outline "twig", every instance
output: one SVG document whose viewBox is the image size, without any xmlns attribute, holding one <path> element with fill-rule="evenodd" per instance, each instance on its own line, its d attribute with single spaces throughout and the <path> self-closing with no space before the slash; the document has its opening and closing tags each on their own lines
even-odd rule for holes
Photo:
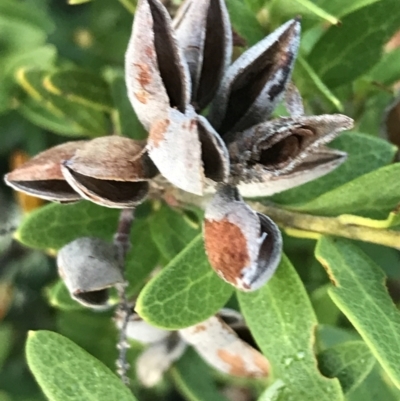
<svg viewBox="0 0 400 401">
<path fill-rule="evenodd" d="M 129 385 L 129 380 L 127 376 L 127 371 L 130 365 L 126 360 L 129 344 L 127 340 L 126 331 L 129 320 L 132 313 L 132 309 L 129 305 L 126 293 L 127 282 L 116 287 L 120 301 L 118 312 L 122 318 L 122 326 L 119 333 L 119 338 L 117 346 L 119 351 L 119 355 L 116 363 L 117 367 L 117 372 L 120 376 L 124 384 Z M 134 209 L 123 209 L 120 214 L 119 222 L 116 234 L 114 236 L 114 243 L 117 249 L 118 255 L 118 262 L 122 272 L 124 272 L 125 266 L 125 258 L 130 246 L 130 233 L 134 217 Z"/>
</svg>

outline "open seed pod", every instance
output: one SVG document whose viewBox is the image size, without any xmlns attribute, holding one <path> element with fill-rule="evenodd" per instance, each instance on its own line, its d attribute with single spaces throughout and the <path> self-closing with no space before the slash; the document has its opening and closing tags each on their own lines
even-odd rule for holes
<svg viewBox="0 0 400 401">
<path fill-rule="evenodd" d="M 330 149 L 324 146 L 338 135 L 342 131 L 349 129 L 353 126 L 353 120 L 343 115 L 336 114 L 332 115 L 305 116 L 281 118 L 257 125 L 241 133 L 238 133 L 231 137 L 229 148 L 232 166 L 232 175 L 239 180 L 239 188 L 243 196 L 248 197 L 267 196 L 302 184 L 328 173 L 345 161 L 347 155 L 343 152 Z"/>
<path fill-rule="evenodd" d="M 270 366 L 268 360 L 257 350 L 241 339 L 229 325 L 217 315 L 210 318 L 205 321 L 179 331 L 180 336 L 188 343 L 193 346 L 200 355 L 214 368 L 224 373 L 239 377 L 254 378 L 261 378 L 269 376 Z"/>
<path fill-rule="evenodd" d="M 149 155 L 155 163 L 163 176 L 180 189 L 199 195 L 203 193 L 206 177 L 218 182 L 227 181 L 229 174 L 229 158 L 225 144 L 205 118 L 196 114 L 192 108 L 188 106 L 192 111 L 185 115 L 174 109 L 170 110 L 168 119 L 154 124 L 150 131 L 148 143 Z"/>
<path fill-rule="evenodd" d="M 169 332 L 167 337 L 162 341 L 154 343 L 139 356 L 136 361 L 136 371 L 138 378 L 145 387 L 152 387 L 160 381 L 164 372 L 168 370 L 172 364 L 182 356 L 187 346 L 185 342 L 180 338 L 176 332 Z"/>
<path fill-rule="evenodd" d="M 220 185 L 214 197 L 206 209 L 203 231 L 206 252 L 211 265 L 220 277 L 237 288 L 246 291 L 253 291 L 265 284 L 275 271 L 279 263 L 282 249 L 282 238 L 279 230 L 273 221 L 266 216 L 255 212 L 243 201 L 236 188 L 226 185 Z"/>
<path fill-rule="evenodd" d="M 191 101 L 197 110 L 202 110 L 212 99 L 218 88 L 221 78 L 231 62 L 232 46 L 232 32 L 229 17 L 224 0 L 186 0 L 178 11 L 173 23 L 180 48 L 182 49 L 188 65 L 191 77 L 192 91 Z"/>
<path fill-rule="evenodd" d="M 126 54 L 125 63 L 126 80 L 129 98 L 139 119 L 148 131 L 155 122 L 166 119 L 170 108 L 175 109 L 184 114 L 190 99 L 190 77 L 187 64 L 178 45 L 168 12 L 159 0 L 139 0 L 137 7 L 133 24 L 132 33 Z"/>
<path fill-rule="evenodd" d="M 80 303 L 91 308 L 95 308 L 104 309 L 107 305 L 109 297 L 108 290 L 111 287 L 124 282 L 123 277 L 118 265 L 116 251 L 114 245 L 97 238 L 83 237 L 75 240 L 66 245 L 58 252 L 57 259 L 57 263 L 59 274 L 65 283 L 72 297 Z"/>
<path fill-rule="evenodd" d="M 92 140 L 79 149 L 72 158 L 64 162 L 62 166 L 62 173 L 68 182 L 82 197 L 100 205 L 113 208 L 126 208 L 133 207 L 142 202 L 147 195 L 149 187 L 148 180 L 157 175 L 157 170 L 149 157 L 144 147 L 146 143 L 121 136 L 107 136 Z"/>
<path fill-rule="evenodd" d="M 130 100 L 140 120 L 149 132 L 147 148 L 150 156 L 162 175 L 173 184 L 185 191 L 201 195 L 206 177 L 219 182 L 226 180 L 229 174 L 229 160 L 225 144 L 206 119 L 196 114 L 192 105 L 189 104 L 191 90 L 189 69 L 182 51 L 178 45 L 169 15 L 159 0 L 141 0 L 138 5 L 133 26 L 132 34 L 126 55 L 126 78 Z M 216 83 L 203 82 L 200 87 L 206 91 L 210 90 Z M 193 23 L 193 14 L 188 14 L 188 21 L 184 17 L 181 23 L 186 26 L 187 22 Z M 225 13 L 218 5 L 213 5 L 213 12 Z M 203 100 L 208 96 L 208 92 L 201 95 Z M 201 44 L 209 49 L 210 43 L 206 43 Z M 207 56 L 207 62 L 211 59 Z"/>
<path fill-rule="evenodd" d="M 290 78 L 300 41 L 300 23 L 296 18 L 287 22 L 244 53 L 229 67 L 223 79 L 220 87 L 211 105 L 209 119 L 211 123 L 222 137 L 227 133 L 242 131 L 267 119 L 282 97 Z"/>
<path fill-rule="evenodd" d="M 154 343 L 159 342 L 166 339 L 172 332 L 165 330 L 152 326 L 143 320 L 137 313 L 133 313 L 130 317 L 126 330 L 126 334 L 129 339 L 134 340 L 143 344 L 150 344 Z M 121 330 L 123 322 L 123 317 L 118 314 L 115 317 L 116 326 Z"/>
<path fill-rule="evenodd" d="M 80 195 L 72 189 L 65 179 L 61 171 L 61 162 L 72 157 L 78 149 L 85 145 L 88 141 L 76 141 L 74 142 L 68 142 L 51 148 L 45 151 L 40 153 L 21 166 L 5 176 L 5 182 L 14 189 L 40 198 L 52 201 L 67 202 L 76 201 L 81 199 Z"/>
</svg>

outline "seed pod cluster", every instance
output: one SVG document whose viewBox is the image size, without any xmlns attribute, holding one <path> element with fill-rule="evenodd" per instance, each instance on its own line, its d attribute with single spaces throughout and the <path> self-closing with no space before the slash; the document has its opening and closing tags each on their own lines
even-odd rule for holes
<svg viewBox="0 0 400 401">
<path fill-rule="evenodd" d="M 290 79 L 300 43 L 301 24 L 298 18 L 290 20 L 247 50 L 232 63 L 232 29 L 225 0 L 185 0 L 173 21 L 160 0 L 139 0 L 125 59 L 125 68 L 128 96 L 138 118 L 149 133 L 147 141 L 141 142 L 117 136 L 112 136 L 63 144 L 39 154 L 25 165 L 7 175 L 6 182 L 14 188 L 54 201 L 71 202 L 83 198 L 103 206 L 115 208 L 132 208 L 144 200 L 149 190 L 149 181 L 159 173 L 168 181 L 180 189 L 200 196 L 211 188 L 215 194 L 206 211 L 204 225 L 205 248 L 211 265 L 220 276 L 238 289 L 248 291 L 255 290 L 266 283 L 278 266 L 282 247 L 281 233 L 271 219 L 250 209 L 242 197 L 267 196 L 302 184 L 328 173 L 345 161 L 346 154 L 325 146 L 342 131 L 352 128 L 353 121 L 342 114 L 306 116 L 300 94 Z M 280 100 L 285 100 L 290 117 L 271 119 L 272 113 Z"/>
</svg>

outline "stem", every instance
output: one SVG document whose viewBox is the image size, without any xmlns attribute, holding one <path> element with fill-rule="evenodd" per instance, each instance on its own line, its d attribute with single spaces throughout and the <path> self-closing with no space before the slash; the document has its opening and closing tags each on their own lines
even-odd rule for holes
<svg viewBox="0 0 400 401">
<path fill-rule="evenodd" d="M 283 229 L 287 231 L 289 235 L 295 233 L 295 230 L 300 230 L 309 237 L 316 238 L 315 234 L 340 236 L 346 238 L 379 244 L 391 247 L 398 248 L 400 243 L 400 232 L 392 230 L 386 230 L 379 228 L 369 227 L 357 224 L 351 224 L 345 223 L 338 217 L 326 217 L 311 215 L 290 211 L 280 208 L 275 205 L 266 205 L 256 202 L 247 202 L 254 210 L 267 215 L 272 219 Z"/>
<path fill-rule="evenodd" d="M 119 355 L 116 363 L 117 367 L 117 372 L 120 376 L 124 384 L 129 385 L 129 380 L 127 376 L 127 372 L 130 365 L 126 362 L 129 345 L 126 334 L 127 327 L 130 317 L 133 313 L 132 309 L 129 305 L 126 293 L 127 282 L 126 282 L 116 287 L 120 301 L 117 312 L 122 318 L 122 326 L 119 333 L 119 339 L 117 345 L 119 351 Z M 123 209 L 120 214 L 119 222 L 116 234 L 114 236 L 114 243 L 117 249 L 118 255 L 118 261 L 121 271 L 124 272 L 125 268 L 125 258 L 130 246 L 130 233 L 134 217 L 134 209 Z"/>
</svg>

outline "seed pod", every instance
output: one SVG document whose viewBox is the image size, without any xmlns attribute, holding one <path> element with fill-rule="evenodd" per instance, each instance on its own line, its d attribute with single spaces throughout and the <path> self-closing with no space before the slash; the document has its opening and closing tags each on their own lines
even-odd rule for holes
<svg viewBox="0 0 400 401">
<path fill-rule="evenodd" d="M 150 344 L 154 343 L 159 342 L 167 338 L 172 332 L 165 330 L 152 326 L 143 320 L 137 313 L 133 313 L 130 317 L 126 330 L 126 334 L 129 339 L 137 341 L 143 344 Z M 115 318 L 116 326 L 120 329 L 122 328 L 123 320 L 122 316 L 118 315 Z"/>
<path fill-rule="evenodd" d="M 343 115 L 302 116 L 293 118 L 280 118 L 257 125 L 243 132 L 231 135 L 229 149 L 232 165 L 232 175 L 239 179 L 239 187 L 244 197 L 257 196 L 267 196 L 297 186 L 326 174 L 342 163 L 346 158 L 346 154 L 323 146 L 334 138 L 342 131 L 351 128 L 353 124 L 353 120 Z"/>
<path fill-rule="evenodd" d="M 78 149 L 85 145 L 88 141 L 76 141 L 74 142 L 68 142 L 51 148 L 39 154 L 5 176 L 5 180 L 6 184 L 17 190 L 46 200 L 64 202 L 76 201 L 81 199 L 80 195 L 74 191 L 66 181 L 61 172 L 61 162 L 72 157 Z"/>
<path fill-rule="evenodd" d="M 151 128 L 147 146 L 150 156 L 158 168 L 161 174 L 173 184 L 186 191 L 200 195 L 202 194 L 206 177 L 218 182 L 226 181 L 229 175 L 229 158 L 225 144 L 205 118 L 196 114 L 190 105 L 188 109 L 186 116 L 178 111 L 171 108 L 167 119 L 155 123 Z"/>
<path fill-rule="evenodd" d="M 136 371 L 138 378 L 144 386 L 151 387 L 158 383 L 161 379 L 164 372 L 168 370 L 172 364 L 182 356 L 187 346 L 180 338 L 177 334 L 173 332 L 164 340 L 153 344 L 142 353 L 136 360 Z"/>
<path fill-rule="evenodd" d="M 89 307 L 102 309 L 107 306 L 109 296 L 108 289 L 113 286 L 124 282 L 122 274 L 118 266 L 116 251 L 115 247 L 111 244 L 97 238 L 83 237 L 75 240 L 65 246 L 58 252 L 57 259 L 57 264 L 60 277 L 63 279 L 72 297 L 82 304 Z"/>
<path fill-rule="evenodd" d="M 220 277 L 237 288 L 246 291 L 252 291 L 261 287 L 274 273 L 279 263 L 282 249 L 282 238 L 279 230 L 273 221 L 266 216 L 255 212 L 247 205 L 243 201 L 236 188 L 225 185 L 219 187 L 216 194 L 206 209 L 204 225 L 204 236 L 206 252 L 211 265 Z"/>
<path fill-rule="evenodd" d="M 84 198 L 103 206 L 115 208 L 126 208 L 133 207 L 142 202 L 148 193 L 149 185 L 147 181 L 157 174 L 157 170 L 144 149 L 145 143 L 133 140 L 129 138 L 117 136 L 107 136 L 92 140 L 76 152 L 74 157 L 63 163 L 62 171 L 69 184 Z"/>
<path fill-rule="evenodd" d="M 212 366 L 216 369 L 224 373 L 239 377 L 254 378 L 260 378 L 269 376 L 270 367 L 269 363 L 265 357 L 258 351 L 242 340 L 237 335 L 221 318 L 214 316 L 205 321 L 185 329 L 181 329 L 179 333 L 184 340 L 195 348 L 198 353 Z"/>
<path fill-rule="evenodd" d="M 171 26 L 171 20 L 164 6 L 157 0 L 139 0 L 136 11 L 131 36 L 126 55 L 125 62 L 126 80 L 129 98 L 139 119 L 148 131 L 154 122 L 165 119 L 170 108 L 176 109 L 184 114 L 190 99 L 190 78 L 188 68 L 178 44 Z"/>
<path fill-rule="evenodd" d="M 300 23 L 296 18 L 286 23 L 241 55 L 230 67 L 226 73 L 211 106 L 209 117 L 211 123 L 222 137 L 229 132 L 236 132 L 244 130 L 267 119 L 282 97 L 287 84 L 290 80 L 293 67 L 300 41 Z"/>
<path fill-rule="evenodd" d="M 224 0 L 186 0 L 182 5 L 172 23 L 176 33 L 180 48 L 182 49 L 188 65 L 191 77 L 192 87 L 192 95 L 191 100 L 197 110 L 203 109 L 211 100 L 215 94 L 218 88 L 220 80 L 231 62 L 232 46 L 232 33 L 228 14 Z"/>
</svg>

